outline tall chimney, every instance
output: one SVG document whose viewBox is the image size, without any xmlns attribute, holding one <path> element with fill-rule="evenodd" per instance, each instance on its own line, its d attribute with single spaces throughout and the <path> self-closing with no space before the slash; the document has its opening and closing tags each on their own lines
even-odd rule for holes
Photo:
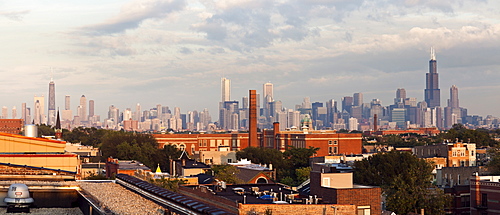
<svg viewBox="0 0 500 215">
<path fill-rule="evenodd" d="M 249 147 L 258 147 L 257 128 L 257 97 L 256 90 L 249 90 Z"/>
<path fill-rule="evenodd" d="M 378 128 L 377 122 L 378 124 L 378 119 L 377 114 L 374 114 L 374 123 L 373 121 L 374 125 L 374 132 L 376 132 Z"/>
<path fill-rule="evenodd" d="M 279 150 L 280 149 L 280 145 L 278 140 L 277 138 L 279 133 L 279 129 L 280 125 L 279 122 L 274 122 L 273 125 L 273 144 L 274 148 Z"/>
</svg>

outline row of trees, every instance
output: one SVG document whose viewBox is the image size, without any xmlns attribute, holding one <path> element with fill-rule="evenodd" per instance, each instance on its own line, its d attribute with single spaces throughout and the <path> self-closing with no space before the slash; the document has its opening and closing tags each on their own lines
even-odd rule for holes
<svg viewBox="0 0 500 215">
<path fill-rule="evenodd" d="M 284 152 L 275 149 L 267 148 L 248 147 L 236 153 L 237 159 L 245 158 L 250 160 L 254 163 L 267 164 L 272 164 L 273 168 L 275 168 L 277 172 L 277 180 L 287 185 L 296 186 L 309 178 L 309 174 L 311 170 L 309 162 L 309 158 L 315 154 L 320 149 L 315 147 L 303 148 L 299 148 L 291 147 Z"/>
<path fill-rule="evenodd" d="M 444 214 L 444 208 L 450 203 L 451 199 L 442 190 L 431 184 L 433 167 L 427 161 L 418 158 L 414 155 L 408 152 L 394 151 L 383 153 L 379 153 L 359 161 L 355 162 L 354 182 L 358 184 L 376 186 L 380 186 L 383 192 L 386 196 L 386 205 L 387 209 L 398 214 L 417 213 L 423 208 L 426 214 Z"/>
<path fill-rule="evenodd" d="M 483 128 L 475 129 L 468 129 L 464 126 L 460 124 L 455 124 L 452 128 L 445 132 L 441 133 L 436 136 L 429 137 L 420 135 L 415 133 L 407 133 L 399 135 L 386 135 L 382 137 L 375 137 L 377 144 L 386 144 L 391 146 L 402 147 L 411 147 L 423 145 L 436 144 L 442 143 L 443 141 L 448 140 L 454 141 L 457 139 L 460 141 L 475 143 L 479 147 L 496 146 L 500 143 L 494 139 L 500 136 L 500 129 L 493 130 L 481 129 Z M 364 144 L 368 144 L 366 141 Z"/>
</svg>

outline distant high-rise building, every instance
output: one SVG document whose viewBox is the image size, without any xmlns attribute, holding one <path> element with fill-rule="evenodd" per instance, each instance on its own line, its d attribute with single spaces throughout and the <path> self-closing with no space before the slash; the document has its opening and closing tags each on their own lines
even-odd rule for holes
<svg viewBox="0 0 500 215">
<path fill-rule="evenodd" d="M 230 80 L 226 78 L 222 78 L 221 81 L 221 102 L 228 101 L 230 101 L 230 93 L 231 89 Z"/>
<path fill-rule="evenodd" d="M 450 89 L 450 99 L 448 101 L 448 107 L 454 108 L 458 108 L 461 106 L 459 106 L 458 89 L 455 85 L 452 85 Z"/>
<path fill-rule="evenodd" d="M 93 117 L 95 114 L 94 115 L 95 111 L 94 113 L 95 109 L 95 104 L 94 100 L 89 100 L 89 118 Z"/>
<path fill-rule="evenodd" d="M 243 96 L 245 97 L 242 97 L 242 103 L 241 108 L 245 110 L 249 108 L 249 100 L 247 96 Z"/>
<path fill-rule="evenodd" d="M 44 118 L 45 120 L 44 107 L 44 97 L 43 95 L 39 96 L 34 95 L 34 109 L 33 120 L 35 124 L 43 124 L 45 123 Z"/>
<path fill-rule="evenodd" d="M 25 124 L 28 124 L 32 122 L 28 122 L 28 116 L 27 107 L 26 103 L 22 103 L 22 111 L 21 115 L 22 113 L 21 119 L 23 119 Z"/>
<path fill-rule="evenodd" d="M 310 97 L 306 97 L 303 99 L 302 108 L 303 109 L 312 109 L 312 104 L 310 100 Z"/>
<path fill-rule="evenodd" d="M 327 114 L 327 120 L 324 124 L 329 126 L 334 123 L 335 123 L 336 117 L 335 118 L 337 111 L 338 113 L 337 105 L 337 101 L 333 100 L 335 99 L 330 99 L 330 100 L 326 102 Z"/>
<path fill-rule="evenodd" d="M 132 112 L 130 108 L 127 108 L 127 109 L 123 111 L 123 120 L 132 120 Z"/>
<path fill-rule="evenodd" d="M 274 101 L 273 92 L 273 84 L 268 82 L 268 83 L 263 84 L 263 102 L 270 102 Z"/>
<path fill-rule="evenodd" d="M 2 109 L 2 114 L 1 118 L 3 119 L 7 119 L 8 117 L 8 108 L 5 106 L 3 106 Z"/>
<path fill-rule="evenodd" d="M 141 107 L 140 103 L 137 103 L 136 107 L 135 116 L 135 120 L 139 121 L 137 122 L 142 122 L 142 118 L 141 113 L 142 115 L 141 111 Z"/>
<path fill-rule="evenodd" d="M 56 116 L 55 101 L 55 84 L 53 80 L 51 79 L 50 83 L 49 81 L 49 85 L 48 104 L 48 125 L 55 125 Z"/>
<path fill-rule="evenodd" d="M 361 93 L 354 93 L 353 96 L 353 106 L 361 106 L 363 103 L 363 94 Z"/>
<path fill-rule="evenodd" d="M 396 98 L 399 99 L 404 99 L 402 100 L 406 99 L 406 90 L 403 88 L 398 88 L 396 92 Z"/>
<path fill-rule="evenodd" d="M 16 119 L 17 117 L 17 110 L 15 105 L 12 109 L 12 119 Z"/>
<path fill-rule="evenodd" d="M 432 47 L 431 50 L 431 58 L 429 62 L 429 73 L 426 74 L 426 88 L 424 92 L 425 94 L 425 100 L 428 106 L 428 107 L 432 108 L 440 106 L 440 98 L 439 79 L 437 71 L 437 63 L 434 49 Z"/>
<path fill-rule="evenodd" d="M 87 121 L 87 107 L 86 98 L 83 94 L 80 99 L 80 103 L 81 109 L 78 113 L 79 113 L 80 121 Z"/>
<path fill-rule="evenodd" d="M 346 96 L 342 98 L 342 111 L 347 111 L 349 113 L 351 112 L 351 108 L 353 105 L 353 98 L 354 97 Z"/>
<path fill-rule="evenodd" d="M 454 124 L 461 123 L 462 113 L 462 108 L 460 108 L 459 103 L 458 92 L 458 88 L 454 85 L 453 84 L 450 88 L 450 99 L 448 99 L 448 106 L 444 108 L 444 127 L 447 128 L 451 128 Z"/>
<path fill-rule="evenodd" d="M 180 107 L 174 107 L 174 116 L 178 119 L 180 119 L 181 113 Z"/>
<path fill-rule="evenodd" d="M 109 108 L 108 113 L 108 119 L 112 120 L 116 123 L 118 123 L 119 117 L 119 109 L 117 108 L 113 105 L 112 104 Z"/>
<path fill-rule="evenodd" d="M 270 104 L 274 101 L 273 96 L 273 84 L 271 83 L 267 83 L 263 84 L 263 116 L 265 116 L 268 124 L 267 124 L 266 128 L 268 125 L 270 128 L 271 120 L 272 122 L 271 116 L 273 116 L 271 105 L 273 104 Z"/>
<path fill-rule="evenodd" d="M 358 130 L 358 120 L 356 118 L 352 117 L 350 119 L 349 117 L 348 124 L 349 127 L 347 128 L 352 131 L 353 130 Z"/>
<path fill-rule="evenodd" d="M 36 100 L 35 102 L 34 109 L 34 113 L 33 124 L 38 125 L 40 125 L 42 120 L 42 116 L 41 111 L 42 113 L 43 108 L 41 108 L 41 104 L 40 100 Z"/>
<path fill-rule="evenodd" d="M 65 110 L 71 110 L 70 101 L 70 95 L 66 95 L 65 98 Z"/>
</svg>

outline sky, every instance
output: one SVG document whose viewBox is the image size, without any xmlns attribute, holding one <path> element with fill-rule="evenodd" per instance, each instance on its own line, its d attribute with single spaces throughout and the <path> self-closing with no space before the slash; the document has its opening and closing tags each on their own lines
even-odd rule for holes
<svg viewBox="0 0 500 215">
<path fill-rule="evenodd" d="M 467 108 L 470 115 L 500 115 L 500 1 L 488 0 L 204 0 L 85 1 L 56 0 L 8 1 L 0 0 L 0 93 L 0 106 L 17 107 L 19 116 L 22 102 L 33 108 L 33 95 L 48 95 L 48 83 L 52 77 L 56 85 L 56 106 L 64 109 L 64 95 L 71 95 L 71 106 L 75 114 L 81 94 L 95 101 L 97 114 L 106 119 L 108 107 L 112 104 L 121 110 L 141 104 L 143 110 L 151 108 L 158 104 L 171 107 L 180 107 L 183 112 L 208 108 L 213 119 L 217 118 L 218 103 L 221 99 L 220 81 L 223 76 L 231 80 L 231 100 L 240 100 L 253 88 L 262 93 L 262 85 L 267 82 L 274 83 L 274 100 L 281 100 L 285 108 L 294 108 L 295 104 L 301 104 L 304 97 L 310 97 L 312 102 L 325 102 L 330 99 L 339 100 L 356 92 L 364 93 L 364 103 L 376 98 L 381 100 L 383 105 L 391 105 L 397 88 L 405 88 L 409 97 L 416 97 L 418 101 L 424 101 L 425 75 L 428 71 L 431 46 L 436 50 L 441 93 L 441 106 L 446 106 L 450 87 L 455 84 L 459 89 L 460 106 Z"/>
</svg>

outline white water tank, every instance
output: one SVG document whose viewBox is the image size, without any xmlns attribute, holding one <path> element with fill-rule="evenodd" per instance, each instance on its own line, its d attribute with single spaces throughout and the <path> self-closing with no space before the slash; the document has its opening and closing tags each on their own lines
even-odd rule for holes
<svg viewBox="0 0 500 215">
<path fill-rule="evenodd" d="M 32 124 L 28 124 L 24 126 L 24 136 L 29 137 L 38 137 L 38 129 L 36 125 Z"/>
</svg>

